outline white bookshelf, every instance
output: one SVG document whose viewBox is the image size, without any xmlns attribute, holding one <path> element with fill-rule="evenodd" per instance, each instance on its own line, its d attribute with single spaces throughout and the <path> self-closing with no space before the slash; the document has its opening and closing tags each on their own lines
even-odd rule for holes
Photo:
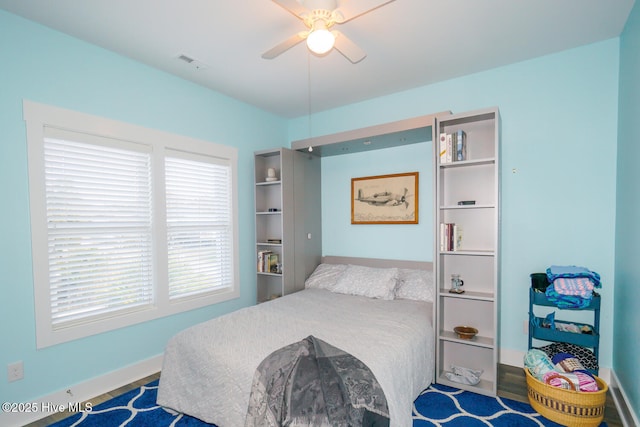
<svg viewBox="0 0 640 427">
<path fill-rule="evenodd" d="M 437 120 L 436 136 L 464 131 L 466 135 L 466 156 L 463 160 L 441 163 L 439 139 L 434 144 L 436 179 L 436 234 L 435 250 L 437 298 L 436 382 L 447 385 L 483 394 L 495 396 L 497 392 L 498 330 L 499 248 L 499 155 L 500 151 L 499 112 L 496 107 L 442 117 Z M 451 369 L 452 365 L 484 371 L 477 385 L 467 385 L 449 380 L 446 375 Z M 462 229 L 462 237 L 459 248 L 455 250 L 441 246 L 441 223 L 455 224 Z M 478 335 L 471 340 L 459 338 L 454 331 L 454 326 L 472 326 L 479 330 Z M 452 274 L 459 274 L 464 283 L 462 294 L 450 293 Z M 474 205 L 459 205 L 459 201 L 475 201 Z"/>
<path fill-rule="evenodd" d="M 277 148 L 254 152 L 255 210 L 255 238 L 257 301 L 259 303 L 303 289 L 305 280 L 319 262 L 321 254 L 320 187 L 320 159 L 285 148 Z M 263 251 L 269 251 L 278 257 L 279 268 L 272 270 L 259 270 L 258 265 L 258 254 Z M 275 179 L 267 181 L 267 172 L 269 168 L 275 169 Z"/>
</svg>

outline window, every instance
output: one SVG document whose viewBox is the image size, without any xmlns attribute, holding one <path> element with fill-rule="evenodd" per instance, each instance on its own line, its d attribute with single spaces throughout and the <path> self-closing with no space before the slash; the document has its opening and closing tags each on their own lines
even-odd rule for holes
<svg viewBox="0 0 640 427">
<path fill-rule="evenodd" d="M 39 348 L 234 298 L 239 295 L 237 262 L 236 187 L 237 150 L 233 148 L 25 101 L 24 112 L 27 125 L 37 339 Z"/>
<path fill-rule="evenodd" d="M 175 152 L 165 159 L 166 199 L 166 211 L 168 259 L 169 299 L 185 298 L 214 290 L 227 288 L 232 283 L 231 254 L 231 213 L 228 208 L 231 198 L 229 185 L 230 169 L 227 165 L 213 163 L 200 159 L 188 159 Z"/>
<path fill-rule="evenodd" d="M 117 148 L 109 141 L 94 141 L 99 138 L 64 131 L 44 126 L 44 174 L 47 239 L 51 322 L 54 329 L 66 327 L 73 324 L 153 305 L 151 161 L 150 153 L 136 150 L 136 143 L 129 148 Z M 91 139 L 91 143 L 77 142 Z"/>
</svg>

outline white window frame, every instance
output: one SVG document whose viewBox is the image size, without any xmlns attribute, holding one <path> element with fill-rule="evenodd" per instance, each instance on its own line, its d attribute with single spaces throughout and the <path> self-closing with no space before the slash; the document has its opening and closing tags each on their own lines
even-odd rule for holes
<svg viewBox="0 0 640 427">
<path fill-rule="evenodd" d="M 61 108 L 24 100 L 23 111 L 27 135 L 30 203 L 33 273 L 37 348 L 42 348 L 151 320 L 240 297 L 239 285 L 237 167 L 238 158 L 237 148 L 143 127 Z M 53 328 L 49 295 L 49 271 L 45 190 L 44 153 L 45 126 L 147 145 L 152 153 L 152 190 L 154 218 L 153 222 L 154 252 L 153 280 L 154 294 L 153 304 L 134 311 L 102 319 L 74 324 L 64 328 Z M 231 249 L 233 269 L 233 278 L 231 286 L 200 296 L 170 300 L 168 292 L 165 207 L 164 164 L 165 150 L 179 151 L 197 156 L 213 157 L 231 166 L 231 199 L 232 236 Z"/>
</svg>

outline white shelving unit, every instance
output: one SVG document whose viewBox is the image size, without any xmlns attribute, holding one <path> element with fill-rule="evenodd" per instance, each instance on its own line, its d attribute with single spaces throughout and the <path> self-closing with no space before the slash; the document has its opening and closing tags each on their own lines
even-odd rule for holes
<svg viewBox="0 0 640 427">
<path fill-rule="evenodd" d="M 284 199 L 288 193 L 283 182 L 291 181 L 287 175 L 291 173 L 291 162 L 288 154 L 279 149 L 257 152 L 254 157 L 255 173 L 255 198 L 256 256 L 257 292 L 257 301 L 262 302 L 284 295 L 286 286 L 285 279 L 289 277 L 281 273 L 286 269 L 288 252 L 285 245 L 284 236 L 290 233 L 285 227 L 284 216 L 290 214 L 284 207 L 286 203 Z M 270 251 L 277 256 L 281 268 L 279 272 L 258 271 L 258 254 L 264 251 Z M 268 168 L 274 168 L 276 175 L 274 181 L 266 181 Z"/>
<path fill-rule="evenodd" d="M 320 191 L 320 159 L 285 148 L 254 152 L 255 200 L 255 218 L 257 293 L 257 303 L 264 302 L 303 289 L 305 280 L 319 262 L 321 254 L 321 236 L 320 203 L 318 195 Z M 268 271 L 258 271 L 258 254 L 263 251 L 270 251 L 278 257 L 279 268 Z M 277 179 L 266 181 L 268 168 L 274 168 Z"/>
<path fill-rule="evenodd" d="M 451 134 L 463 129 L 466 135 L 466 157 L 462 160 L 449 163 L 441 163 L 439 141 L 434 142 L 436 168 L 436 237 L 435 248 L 436 260 L 437 305 L 436 380 L 439 383 L 491 396 L 497 395 L 499 254 L 499 212 L 499 154 L 500 150 L 499 113 L 497 107 L 443 117 L 437 120 L 436 135 Z M 446 378 L 453 365 L 484 371 L 477 385 L 466 385 Z M 441 223 L 455 224 L 462 229 L 461 243 L 457 251 L 441 246 Z M 454 331 L 454 326 L 473 326 L 479 331 L 477 336 L 471 339 L 460 339 Z M 464 283 L 462 294 L 451 293 L 451 274 L 459 274 Z M 458 205 L 462 201 L 474 201 L 474 204 Z"/>
</svg>

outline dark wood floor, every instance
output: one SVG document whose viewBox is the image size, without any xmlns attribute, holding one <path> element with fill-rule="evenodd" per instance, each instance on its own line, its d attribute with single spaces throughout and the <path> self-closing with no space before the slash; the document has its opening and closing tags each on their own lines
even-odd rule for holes
<svg viewBox="0 0 640 427">
<path fill-rule="evenodd" d="M 498 395 L 505 398 L 528 403 L 526 380 L 523 369 L 506 365 L 499 365 Z M 126 392 L 139 387 L 160 377 L 158 373 L 132 383 L 90 400 L 94 406 Z M 623 427 L 623 426 L 612 398 L 609 392 L 607 398 L 604 421 L 611 427 Z M 70 415 L 70 413 L 58 413 L 30 424 L 25 427 L 45 427 Z"/>
</svg>

